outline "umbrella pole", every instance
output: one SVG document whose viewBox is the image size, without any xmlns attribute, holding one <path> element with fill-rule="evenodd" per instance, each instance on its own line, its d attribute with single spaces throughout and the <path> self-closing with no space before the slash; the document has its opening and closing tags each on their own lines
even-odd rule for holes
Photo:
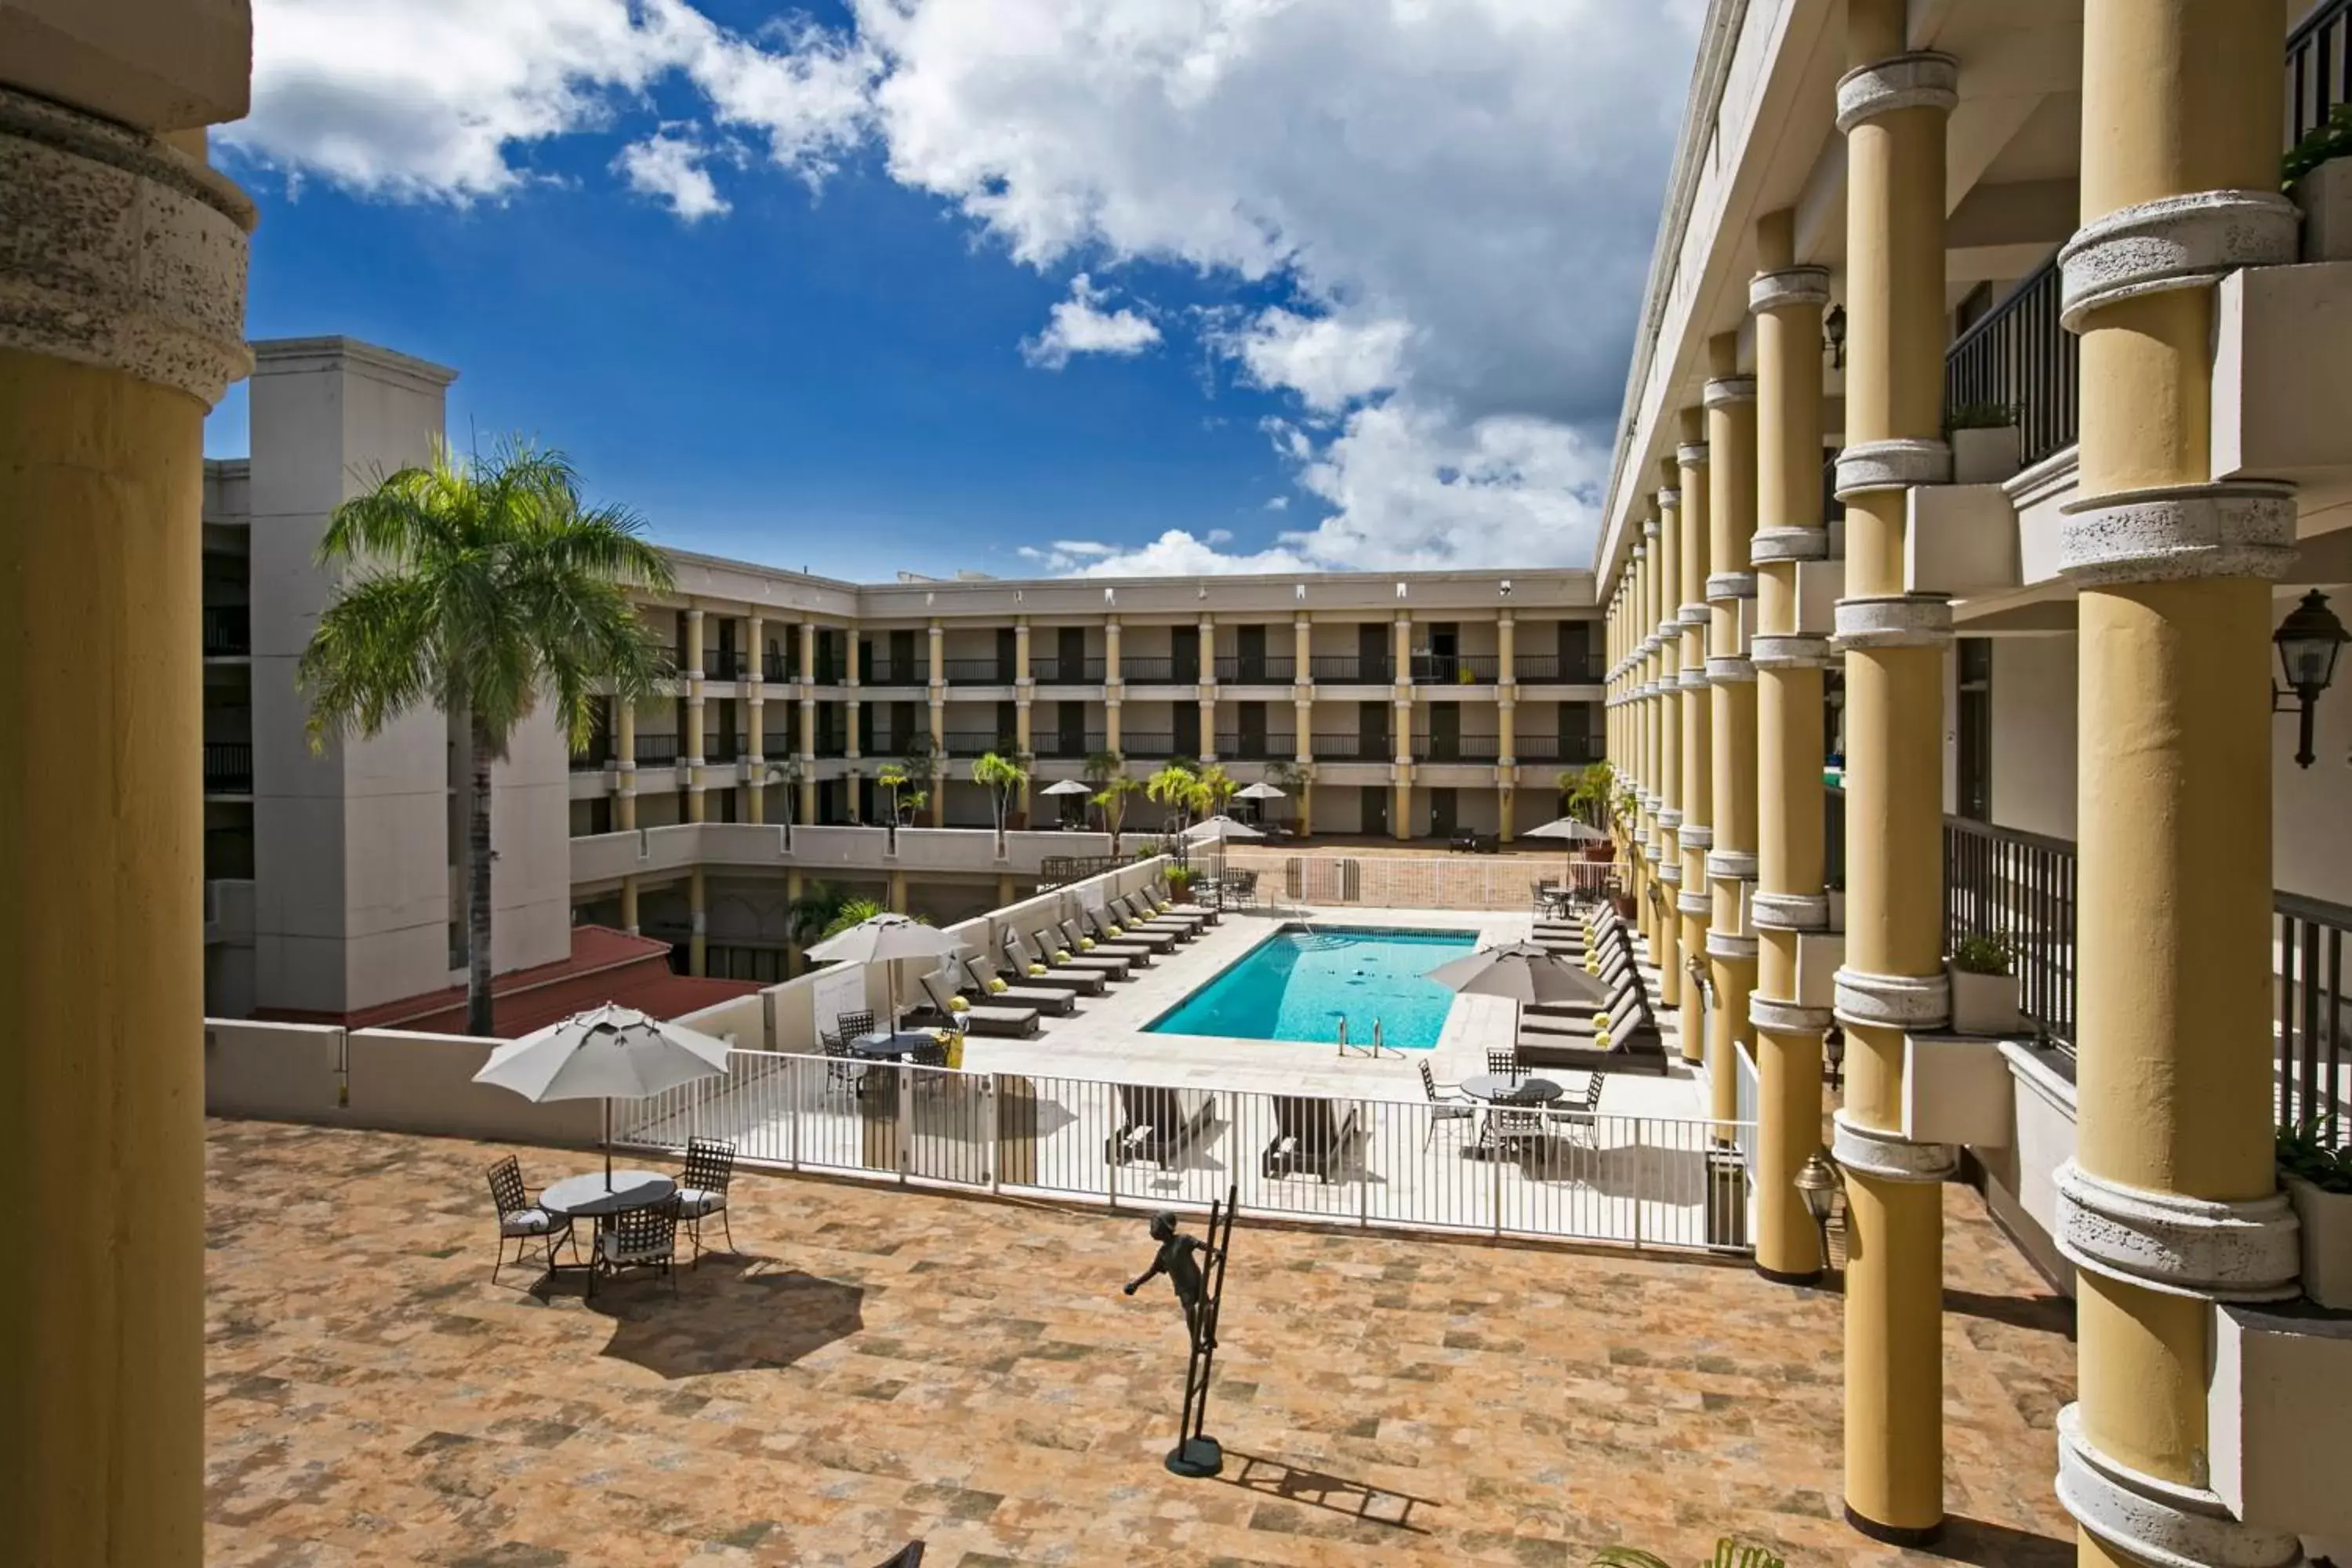
<svg viewBox="0 0 2352 1568">
<path fill-rule="evenodd" d="M 613 1174 L 610 1122 L 610 1098 L 603 1099 L 603 1139 L 604 1163 L 605 1190 L 609 1194 L 613 1190 L 612 1178 Z"/>
</svg>

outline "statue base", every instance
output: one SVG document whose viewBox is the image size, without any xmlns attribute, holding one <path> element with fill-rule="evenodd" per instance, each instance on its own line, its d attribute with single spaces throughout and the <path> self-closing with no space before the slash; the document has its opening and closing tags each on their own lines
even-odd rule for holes
<svg viewBox="0 0 2352 1568">
<path fill-rule="evenodd" d="M 1217 1476 L 1222 1471 L 1223 1458 L 1221 1447 L 1214 1438 L 1206 1436 L 1186 1438 L 1166 1455 L 1165 1467 L 1171 1473 L 1190 1478 L 1206 1478 Z"/>
</svg>

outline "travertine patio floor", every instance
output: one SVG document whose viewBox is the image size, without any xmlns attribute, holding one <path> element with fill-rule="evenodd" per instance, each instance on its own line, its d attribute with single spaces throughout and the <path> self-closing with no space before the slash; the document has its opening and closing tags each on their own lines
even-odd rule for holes
<svg viewBox="0 0 2352 1568">
<path fill-rule="evenodd" d="M 1724 1533 L 1776 1545 L 1797 1565 L 1935 1560 L 1874 1546 L 1839 1522 L 1839 1300 L 1696 1259 L 1257 1227 L 1237 1233 L 1211 1426 L 1231 1456 L 1222 1480 L 1180 1480 L 1162 1470 L 1181 1378 L 1181 1319 L 1163 1281 L 1130 1300 L 1118 1289 L 1150 1256 L 1139 1218 L 761 1174 L 738 1176 L 733 1231 L 745 1257 L 708 1258 L 677 1287 L 630 1280 L 584 1304 L 573 1280 L 541 1289 L 531 1269 L 488 1280 L 493 1227 L 480 1169 L 503 1150 L 462 1141 L 220 1121 L 210 1135 L 209 1560 L 217 1564 L 467 1564 L 869 1563 L 921 1537 L 928 1564 L 1579 1563 L 1614 1541 L 1696 1563 Z M 1951 1525 L 1941 1556 L 1986 1565 L 2072 1562 L 2071 1529 L 2052 1496 L 2053 1414 L 2072 1390 L 2070 1318 L 1958 1187 L 1948 1189 L 1947 1421 Z M 590 1153 L 519 1149 L 533 1184 L 593 1166 Z"/>
</svg>

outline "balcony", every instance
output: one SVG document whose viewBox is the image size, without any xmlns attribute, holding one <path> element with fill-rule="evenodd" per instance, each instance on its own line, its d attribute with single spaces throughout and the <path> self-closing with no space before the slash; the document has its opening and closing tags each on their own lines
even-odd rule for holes
<svg viewBox="0 0 2352 1568">
<path fill-rule="evenodd" d="M 253 783 L 253 748 L 250 742 L 207 742 L 203 743 L 204 789 L 209 794 L 251 794 Z"/>
<path fill-rule="evenodd" d="M 706 763 L 715 764 L 730 764 L 735 763 L 744 754 L 738 737 L 714 734 L 706 741 Z"/>
<path fill-rule="evenodd" d="M 600 735 L 596 742 L 584 752 L 568 754 L 568 768 L 571 773 L 579 773 L 602 772 L 612 761 L 612 752 L 604 738 Z"/>
<path fill-rule="evenodd" d="M 796 756 L 798 749 L 797 735 L 789 732 L 771 731 L 763 735 L 761 742 L 762 758 L 772 762 Z"/>
<path fill-rule="evenodd" d="M 915 660 L 895 661 L 885 658 L 877 658 L 867 662 L 860 670 L 861 684 L 866 686 L 927 686 L 929 681 L 929 668 L 927 662 Z"/>
<path fill-rule="evenodd" d="M 1568 765 L 1585 765 L 1600 759 L 1602 752 L 1602 742 L 1591 736 L 1523 735 L 1515 739 L 1515 759 L 1521 763 L 1551 763 Z"/>
<path fill-rule="evenodd" d="M 944 736 L 946 755 L 957 758 L 975 758 L 992 752 L 1003 756 L 1013 756 L 1019 750 L 1014 737 L 992 731 L 949 731 Z"/>
<path fill-rule="evenodd" d="M 679 738 L 674 734 L 641 734 L 634 738 L 635 761 L 640 766 L 670 766 L 676 764 L 679 757 Z"/>
<path fill-rule="evenodd" d="M 1342 761 L 1361 759 L 1374 761 L 1386 761 L 1392 753 L 1392 744 L 1388 735 L 1379 734 L 1367 736 L 1354 733 L 1317 733 L 1312 736 L 1311 755 L 1318 760 Z"/>
<path fill-rule="evenodd" d="M 1601 684 L 1604 678 L 1603 663 L 1599 656 L 1587 653 L 1565 655 L 1551 654 L 1518 655 L 1514 659 L 1514 678 L 1521 683 Z"/>
<path fill-rule="evenodd" d="M 719 680 L 740 680 L 749 678 L 750 659 L 747 652 L 731 649 L 709 649 L 705 651 L 703 668 L 707 679 Z"/>
<path fill-rule="evenodd" d="M 1245 738 L 1238 733 L 1220 734 L 1216 740 L 1215 753 L 1221 760 L 1258 762 L 1290 759 L 1296 755 L 1295 740 L 1290 734 L 1268 734 Z"/>
<path fill-rule="evenodd" d="M 1176 756 L 1175 736 L 1171 732 L 1126 731 L 1121 736 L 1121 751 L 1125 757 L 1145 760 L 1166 760 Z"/>
<path fill-rule="evenodd" d="M 1044 658 L 1032 659 L 1031 671 L 1033 679 L 1041 683 L 1100 685 L 1105 679 L 1106 661 L 1099 658 L 1071 659 Z"/>
<path fill-rule="evenodd" d="M 1965 413 L 1969 425 L 2014 423 L 2019 436 L 2018 465 L 2030 466 L 2077 441 L 2079 419 L 2079 340 L 2060 324 L 2061 282 L 2054 258 L 1955 341 L 1946 354 L 1945 405 L 1948 419 Z"/>
<path fill-rule="evenodd" d="M 1296 661 L 1293 658 L 1220 656 L 1213 662 L 1216 679 L 1244 684 L 1290 684 L 1295 679 Z"/>
<path fill-rule="evenodd" d="M 791 660 L 783 654 L 780 652 L 766 655 L 762 662 L 763 679 L 770 682 L 784 682 L 796 679 L 791 668 Z"/>
<path fill-rule="evenodd" d="M 943 661 L 943 674 L 949 685 L 992 685 L 1011 686 L 1016 681 L 1016 667 L 1012 661 L 986 658 L 950 658 Z"/>
<path fill-rule="evenodd" d="M 1369 684 L 1387 684 L 1391 683 L 1393 666 L 1390 659 L 1367 659 L 1356 655 L 1317 655 L 1310 658 L 1310 678 L 1318 682 Z"/>
<path fill-rule="evenodd" d="M 242 605 L 205 606 L 201 613 L 203 657 L 243 657 L 250 654 L 249 607 Z"/>
<path fill-rule="evenodd" d="M 1418 760 L 1431 763 L 1449 763 L 1491 764 L 1498 762 L 1500 754 L 1498 737 L 1493 735 L 1431 736 L 1426 739 Z"/>
<path fill-rule="evenodd" d="M 1151 684 L 1191 684 L 1199 681 L 1199 669 L 1196 660 L 1181 664 L 1171 657 L 1144 656 L 1124 656 L 1121 661 L 1122 679 L 1130 683 Z"/>
<path fill-rule="evenodd" d="M 820 731 L 816 737 L 814 755 L 819 759 L 841 759 L 847 755 L 846 739 L 843 736 Z"/>
<path fill-rule="evenodd" d="M 1071 761 L 1082 761 L 1107 749 L 1107 735 L 1100 731 L 1092 731 L 1079 736 L 1050 734 L 1034 737 L 1034 755 L 1040 759 Z"/>
<path fill-rule="evenodd" d="M 1499 679 L 1499 660 L 1496 656 L 1418 654 L 1412 658 L 1412 672 L 1413 680 L 1436 684 L 1494 684 Z"/>
</svg>

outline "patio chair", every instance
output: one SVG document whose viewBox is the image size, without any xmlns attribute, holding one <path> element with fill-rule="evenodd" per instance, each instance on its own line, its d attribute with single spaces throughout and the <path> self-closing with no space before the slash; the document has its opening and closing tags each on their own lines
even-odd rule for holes
<svg viewBox="0 0 2352 1568">
<path fill-rule="evenodd" d="M 1156 952 L 1171 943 L 1153 944 L 1138 940 L 1108 941 L 1090 937 L 1076 919 L 1066 919 L 1058 922 L 1055 929 L 1061 933 L 1063 947 L 1080 957 L 1101 955 L 1127 958 L 1135 967 L 1148 967 L 1153 963 Z M 1094 944 L 1090 947 L 1084 945 L 1089 939 Z"/>
<path fill-rule="evenodd" d="M 1038 928 L 1032 934 L 1032 942 L 1050 969 L 1074 968 L 1097 970 L 1120 981 L 1129 978 L 1130 970 L 1147 964 L 1149 957 L 1139 951 L 1082 951 L 1075 938 L 1049 924 Z"/>
<path fill-rule="evenodd" d="M 1160 1086 L 1114 1085 L 1119 1109 L 1119 1124 L 1105 1142 L 1106 1161 L 1117 1166 L 1142 1160 L 1171 1169 L 1187 1147 L 1208 1133 L 1214 1120 L 1214 1096 L 1202 1092 Z"/>
<path fill-rule="evenodd" d="M 875 1033 L 877 1025 L 876 1015 L 870 1011 L 862 1010 L 839 1014 L 835 1022 L 843 1041 L 846 1043 Z"/>
<path fill-rule="evenodd" d="M 1424 1141 L 1425 1152 L 1440 1124 L 1475 1123 L 1479 1114 L 1479 1107 L 1465 1099 L 1454 1099 L 1440 1090 L 1427 1060 L 1423 1058 L 1417 1064 L 1429 1110 L 1429 1121 Z"/>
<path fill-rule="evenodd" d="M 1005 973 L 1022 975 L 1028 983 L 1067 985 L 1096 995 L 1129 976 L 1126 962 L 1105 957 L 1100 963 L 1077 961 L 1057 962 L 1051 957 L 1059 944 L 1026 946 L 1019 932 L 1009 928 L 1002 935 Z M 1030 973 L 1033 965 L 1045 968 L 1043 975 Z"/>
<path fill-rule="evenodd" d="M 1529 1144 L 1539 1144 L 1549 1137 L 1547 1114 L 1545 1110 L 1498 1105 L 1489 1110 L 1481 1126 L 1480 1145 L 1490 1153 L 1507 1151 L 1516 1146 L 1524 1151 Z"/>
<path fill-rule="evenodd" d="M 1487 1071 L 1491 1074 L 1507 1077 L 1516 1081 L 1523 1075 L 1524 1066 L 1516 1047 L 1508 1049 L 1488 1049 L 1486 1053 Z"/>
<path fill-rule="evenodd" d="M 1147 927 L 1123 931 L 1115 938 L 1108 930 L 1116 919 L 1104 910 L 1084 909 L 1079 918 L 1079 931 L 1096 939 L 1097 951 L 1133 945 L 1146 948 L 1156 956 L 1166 952 L 1186 938 L 1172 929 Z"/>
<path fill-rule="evenodd" d="M 674 1267 L 675 1238 L 679 1207 L 674 1199 L 663 1203 L 614 1215 L 597 1234 L 594 1260 L 588 1278 L 588 1296 L 593 1300 L 599 1275 L 616 1275 L 627 1268 L 658 1269 L 676 1291 Z"/>
<path fill-rule="evenodd" d="M 1597 1120 L 1606 1078 L 1606 1073 L 1596 1070 L 1589 1074 L 1580 1103 L 1565 1109 L 1554 1108 L 1551 1114 L 1554 1124 L 1574 1139 L 1589 1147 L 1597 1147 Z"/>
<path fill-rule="evenodd" d="M 1356 1108 L 1349 1105 L 1344 1118 L 1339 1116 L 1332 1100 L 1298 1096 L 1275 1096 L 1276 1131 L 1261 1155 L 1261 1173 L 1268 1181 L 1297 1173 L 1314 1173 L 1327 1184 L 1340 1167 L 1359 1129 Z"/>
<path fill-rule="evenodd" d="M 975 1000 L 1000 1005 L 1029 1005 L 1045 1014 L 1066 1015 L 1076 1011 L 1078 991 L 1075 986 L 1018 981 L 1001 975 L 984 956 L 963 954 L 959 964 L 966 981 L 960 989 Z M 1098 988 L 1101 977 L 1096 977 Z"/>
<path fill-rule="evenodd" d="M 863 1069 L 843 1037 L 835 1031 L 820 1029 L 821 1054 L 826 1058 L 826 1090 L 846 1089 L 855 1094 Z"/>
<path fill-rule="evenodd" d="M 931 1005 L 944 1020 L 953 1021 L 971 1033 L 1018 1037 L 1037 1034 L 1040 1026 L 1038 1010 L 1033 1006 L 1004 1006 L 967 1003 L 961 1010 L 950 1006 L 950 1001 L 962 999 L 950 996 L 935 973 L 919 976 L 919 983 Z M 943 1059 L 933 1065 L 945 1066 Z"/>
<path fill-rule="evenodd" d="M 1108 900 L 1107 906 L 1123 927 L 1130 931 L 1164 931 L 1175 933 L 1181 941 L 1191 941 L 1208 925 L 1207 916 L 1173 912 L 1163 916 L 1150 912 L 1130 896 Z"/>
<path fill-rule="evenodd" d="M 492 1278 L 495 1284 L 507 1259 L 506 1246 L 509 1240 L 517 1246 L 513 1261 L 520 1265 L 531 1242 L 544 1241 L 548 1269 L 554 1269 L 556 1247 L 569 1241 L 577 1249 L 569 1216 L 560 1216 L 531 1203 L 515 1156 L 507 1156 L 488 1167 L 487 1179 L 498 1212 L 499 1235 Z"/>
<path fill-rule="evenodd" d="M 733 1144 L 719 1141 L 690 1137 L 676 1198 L 678 1219 L 686 1225 L 693 1250 L 692 1266 L 698 1267 L 701 1226 L 711 1216 L 719 1217 L 730 1256 L 735 1252 L 728 1214 L 728 1194 L 735 1155 Z"/>
<path fill-rule="evenodd" d="M 1457 831 L 1449 837 L 1448 853 L 1470 853 L 1475 851 L 1476 841 L 1475 835 L 1467 831 Z"/>
</svg>

